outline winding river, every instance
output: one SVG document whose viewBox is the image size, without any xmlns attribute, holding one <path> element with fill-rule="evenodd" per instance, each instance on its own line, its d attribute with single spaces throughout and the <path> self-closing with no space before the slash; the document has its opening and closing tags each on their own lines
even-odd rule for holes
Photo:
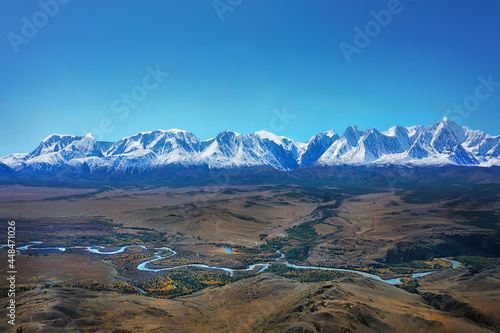
<svg viewBox="0 0 500 333">
<path fill-rule="evenodd" d="M 284 254 L 277 250 L 277 253 L 281 256 L 273 262 L 259 263 L 250 265 L 246 268 L 242 269 L 236 269 L 225 267 L 210 266 L 205 264 L 189 264 L 170 267 L 152 268 L 147 265 L 157 261 L 176 255 L 176 251 L 168 247 L 156 248 L 155 258 L 140 263 L 137 267 L 137 270 L 157 272 L 169 270 L 173 270 L 185 267 L 198 267 L 208 269 L 223 271 L 233 276 L 235 272 L 239 272 L 252 271 L 257 268 L 261 268 L 256 273 L 261 273 L 274 263 L 284 265 L 296 269 L 310 269 L 332 271 L 336 271 L 356 274 L 393 285 L 401 283 L 401 278 L 398 278 L 385 280 L 376 275 L 356 270 L 327 267 L 313 266 L 305 266 L 292 264 L 285 260 Z M 105 247 L 101 246 L 84 246 L 62 247 L 34 247 L 35 245 L 43 243 L 38 241 L 33 241 L 16 249 L 19 251 L 30 250 L 55 250 L 63 252 L 69 249 L 83 249 L 94 254 L 107 255 L 112 255 L 124 252 L 127 248 L 138 247 L 144 249 L 148 249 L 143 245 L 133 245 L 123 246 L 116 250 L 112 251 L 104 251 Z M 413 273 L 410 277 L 417 278 L 432 274 L 434 271 L 418 273 Z M 453 260 L 442 258 L 442 259 L 451 263 L 453 269 L 459 267 L 460 263 Z M 0 249 L 8 246 L 2 245 Z M 168 252 L 166 255 L 164 252 Z"/>
</svg>

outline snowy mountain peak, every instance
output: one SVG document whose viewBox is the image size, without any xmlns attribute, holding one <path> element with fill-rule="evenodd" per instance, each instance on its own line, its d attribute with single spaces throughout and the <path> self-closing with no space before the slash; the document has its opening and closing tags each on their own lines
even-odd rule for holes
<svg viewBox="0 0 500 333">
<path fill-rule="evenodd" d="M 47 142 L 51 142 L 55 141 L 60 140 L 67 137 L 72 138 L 78 137 L 77 136 L 66 134 L 50 134 L 52 135 L 48 135 L 45 139 L 43 139 L 41 143 Z"/>
<path fill-rule="evenodd" d="M 218 134 L 215 139 L 217 140 L 226 139 L 232 139 L 241 137 L 242 135 L 236 132 L 229 130 L 224 130 L 224 131 Z"/>
<path fill-rule="evenodd" d="M 297 153 L 299 148 L 300 149 L 306 144 L 298 143 L 291 139 L 284 136 L 279 136 L 275 134 L 263 130 L 250 134 L 250 136 L 254 136 L 258 138 L 261 142 L 265 143 L 267 141 L 273 142 L 275 144 L 281 146 L 286 149 Z"/>
<path fill-rule="evenodd" d="M 187 131 L 180 129 L 173 128 L 168 130 L 167 131 L 167 132 L 176 133 L 188 133 Z"/>
<path fill-rule="evenodd" d="M 142 172 L 170 165 L 175 165 L 217 168 L 265 167 L 281 170 L 291 170 L 298 167 L 346 165 L 410 165 L 415 166 L 450 165 L 500 166 L 500 136 L 491 136 L 481 131 L 469 129 L 459 125 L 447 118 L 443 119 L 428 127 L 418 125 L 410 127 L 394 126 L 383 132 L 373 128 L 363 131 L 357 126 L 349 126 L 341 136 L 332 130 L 316 134 L 305 143 L 264 131 L 259 131 L 244 135 L 228 130 L 221 132 L 214 138 L 203 142 L 195 135 L 187 131 L 176 129 L 143 132 L 122 139 L 114 143 L 98 141 L 90 134 L 79 136 L 54 134 L 47 137 L 32 152 L 24 154 L 13 154 L 0 158 L 0 162 L 15 172 L 40 172 L 53 171 L 63 167 L 92 172 L 99 170 L 107 174 L 117 172 Z"/>
<path fill-rule="evenodd" d="M 329 129 L 331 130 L 328 130 L 324 132 L 320 133 L 327 136 L 331 138 L 332 137 L 336 136 L 337 134 L 333 129 Z"/>
<path fill-rule="evenodd" d="M 402 135 L 408 135 L 408 130 L 402 126 L 398 125 L 399 126 L 394 126 L 388 129 L 387 131 L 383 132 L 384 135 L 394 137 L 399 137 Z"/>
<path fill-rule="evenodd" d="M 267 139 L 276 143 L 277 144 L 281 145 L 283 144 L 283 140 L 291 140 L 283 136 L 279 136 L 275 134 L 262 130 L 260 131 L 254 132 L 253 134 L 261 139 Z"/>
<path fill-rule="evenodd" d="M 32 157 L 45 155 L 62 151 L 72 146 L 84 146 L 83 142 L 88 143 L 85 145 L 95 145 L 96 141 L 90 133 L 84 136 L 79 136 L 65 135 L 53 134 L 44 139 L 36 149 L 29 154 Z"/>
<path fill-rule="evenodd" d="M 337 141 L 339 137 L 337 133 L 333 130 L 329 130 L 324 132 L 316 134 L 306 142 L 305 146 L 301 147 L 298 160 L 299 164 L 303 166 L 311 165 L 318 161 L 319 158 L 331 147 L 333 143 Z"/>
<path fill-rule="evenodd" d="M 343 135 L 342 135 L 351 146 L 355 146 L 357 143 L 359 139 L 364 133 L 364 132 L 360 130 L 358 126 L 349 126 L 345 131 Z"/>
</svg>

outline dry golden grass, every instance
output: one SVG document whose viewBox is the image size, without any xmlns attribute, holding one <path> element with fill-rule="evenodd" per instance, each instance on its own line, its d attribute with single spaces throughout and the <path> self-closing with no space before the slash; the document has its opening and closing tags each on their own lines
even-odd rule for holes
<svg viewBox="0 0 500 333">
<path fill-rule="evenodd" d="M 361 278 L 345 278 L 339 281 L 310 284 L 302 284 L 268 274 L 263 275 L 219 288 L 206 289 L 193 295 L 171 300 L 159 300 L 133 295 L 120 295 L 110 292 L 99 293 L 78 289 L 64 288 L 28 291 L 22 294 L 17 300 L 24 305 L 18 309 L 17 323 L 28 333 L 44 329 L 53 333 L 77 331 L 109 332 L 118 328 L 127 332 L 284 332 L 294 327 L 313 331 L 316 324 L 325 332 L 334 332 L 346 330 L 361 332 L 490 332 L 469 321 L 434 309 L 423 303 L 420 297 L 383 283 Z M 1 322 L 0 329 L 7 329 L 6 323 Z M 0 304 L 4 310 L 5 301 L 1 300 Z"/>
<path fill-rule="evenodd" d="M 195 294 L 173 300 L 158 300 L 137 296 L 120 295 L 109 292 L 98 293 L 74 289 L 60 289 L 24 292 L 19 299 L 26 305 L 19 309 L 19 321 L 27 332 L 37 332 L 44 328 L 51 333 L 93 329 L 97 332 L 111 332 L 117 328 L 133 332 L 161 332 L 173 329 L 184 332 L 279 332 L 294 328 L 298 332 L 315 331 L 318 324 L 322 331 L 333 332 L 345 329 L 361 332 L 488 332 L 472 322 L 435 309 L 425 304 L 420 297 L 388 285 L 362 278 L 350 278 L 334 282 L 303 284 L 265 274 L 222 287 L 209 288 Z M 0 218 L 30 218 L 40 223 L 41 228 L 57 233 L 58 222 L 70 223 L 75 220 L 100 216 L 129 227 L 146 227 L 165 232 L 171 237 L 169 245 L 178 250 L 192 251 L 183 260 L 196 260 L 196 253 L 221 265 L 232 265 L 245 254 L 236 245 L 256 247 L 263 243 L 259 235 L 266 234 L 269 239 L 286 233 L 287 228 L 311 220 L 316 206 L 336 203 L 286 196 L 291 188 L 261 188 L 256 186 L 193 188 L 112 189 L 87 197 L 73 197 L 60 200 L 43 200 L 51 198 L 89 193 L 95 189 L 33 188 L 17 186 L 3 186 L 0 195 Z M 457 223 L 444 214 L 433 212 L 440 204 L 408 204 L 392 192 L 359 195 L 343 201 L 337 215 L 313 227 L 321 237 L 318 245 L 311 249 L 307 261 L 314 265 L 368 267 L 400 242 L 432 244 L 434 235 L 473 232 L 477 227 Z M 18 256 L 21 281 L 35 278 L 54 282 L 90 280 L 108 284 L 127 277 L 118 275 L 110 265 L 100 262 L 93 262 L 84 255 L 65 253 L 27 259 L 24 255 Z M 422 279 L 422 290 L 449 294 L 496 320 L 500 318 L 498 269 L 475 277 L 467 276 L 465 271 L 447 269 Z M 65 229 L 65 236 L 80 234 L 82 229 Z M 233 254 L 222 251 L 222 244 L 234 245 Z M 487 209 L 500 211 L 499 202 L 492 202 Z M 332 255 L 332 251 L 341 251 L 342 255 Z"/>
<path fill-rule="evenodd" d="M 95 281 L 105 284 L 113 284 L 116 280 L 117 272 L 108 264 L 101 262 L 91 261 L 87 255 L 83 255 L 64 253 L 56 253 L 46 256 L 36 256 L 16 255 L 17 281 L 21 284 L 42 282 L 63 283 L 70 283 L 82 281 Z M 0 274 L 6 277 L 6 269 L 0 266 Z M 5 285 L 3 280 L 0 285 Z"/>
</svg>

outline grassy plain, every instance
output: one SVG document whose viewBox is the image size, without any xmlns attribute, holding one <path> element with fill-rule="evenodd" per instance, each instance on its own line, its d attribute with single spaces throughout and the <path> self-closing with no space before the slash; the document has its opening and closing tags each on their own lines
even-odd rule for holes
<svg viewBox="0 0 500 333">
<path fill-rule="evenodd" d="M 431 187 L 412 189 L 316 187 L 291 185 L 184 187 L 99 188 L 95 189 L 12 186 L 2 186 L 0 193 L 0 215 L 5 231 L 7 219 L 16 220 L 16 238 L 19 245 L 32 241 L 42 241 L 44 246 L 68 246 L 67 252 L 27 250 L 17 256 L 19 292 L 20 303 L 19 317 L 26 332 L 51 331 L 152 332 L 166 326 L 188 332 L 214 332 L 281 331 L 286 332 L 397 331 L 410 326 L 414 332 L 483 332 L 500 330 L 500 286 L 499 279 L 500 235 L 500 188 L 495 184 L 480 184 L 468 188 L 456 187 L 449 188 Z M 319 272 L 310 270 L 294 271 L 283 266 L 283 261 L 306 266 L 322 266 L 354 269 L 378 275 L 386 279 L 427 271 L 437 272 L 418 280 L 417 294 L 352 274 Z M 177 254 L 152 263 L 148 266 L 158 268 L 195 264 L 242 269 L 254 263 L 271 263 L 267 272 L 258 274 L 258 269 L 229 276 L 225 272 L 191 267 L 158 273 L 138 271 L 137 264 L 155 258 L 155 248 L 170 246 Z M 102 255 L 68 247 L 99 245 L 113 251 L 125 245 L 142 245 L 148 248 L 128 248 L 122 254 Z M 441 257 L 471 258 L 466 266 L 453 269 Z M 8 262 L 4 248 L 0 253 L 3 262 Z M 66 295 L 75 295 L 75 300 L 65 300 Z M 95 310 L 91 310 L 89 301 L 96 304 Z M 6 269 L 0 266 L 0 273 L 5 274 Z M 286 256 L 281 260 L 278 249 Z"/>
</svg>

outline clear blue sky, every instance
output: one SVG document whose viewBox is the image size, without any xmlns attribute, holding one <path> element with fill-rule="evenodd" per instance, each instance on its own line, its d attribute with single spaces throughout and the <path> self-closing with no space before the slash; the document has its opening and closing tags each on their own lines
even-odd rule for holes
<svg viewBox="0 0 500 333">
<path fill-rule="evenodd" d="M 177 128 L 190 131 L 205 140 L 228 128 L 244 135 L 264 128 L 303 142 L 316 133 L 330 129 L 343 132 L 347 126 L 357 124 L 363 129 L 374 127 L 384 130 L 393 125 L 430 125 L 441 119 L 454 104 L 468 102 L 470 111 L 447 113 L 449 117 L 471 128 L 483 130 L 493 135 L 500 135 L 500 84 L 475 90 L 481 84 L 478 77 L 500 83 L 500 2 L 492 0 L 468 1 L 403 0 L 396 7 L 394 1 L 256 0 L 222 0 L 218 3 L 233 3 L 237 6 L 215 8 L 212 0 L 166 0 L 132 1 L 62 0 L 56 13 L 52 0 L 40 0 L 52 16 L 44 13 L 39 1 L 1 0 L 0 5 L 0 155 L 33 150 L 41 140 L 52 133 L 81 135 L 92 131 L 99 138 L 111 141 L 142 131 Z M 354 27 L 369 29 L 370 41 L 357 40 L 357 53 L 352 53 L 348 63 L 340 45 L 356 47 Z M 393 12 L 389 23 L 375 23 L 371 11 L 387 10 L 388 6 Z M 145 68 L 155 70 L 158 64 L 160 71 L 170 73 L 158 85 Z M 295 116 L 282 121 L 276 118 L 275 108 L 282 113 L 285 106 L 287 113 Z M 124 101 L 120 98 L 133 92 L 137 100 Z M 39 26 L 36 34 L 28 28 L 35 23 Z"/>
</svg>

